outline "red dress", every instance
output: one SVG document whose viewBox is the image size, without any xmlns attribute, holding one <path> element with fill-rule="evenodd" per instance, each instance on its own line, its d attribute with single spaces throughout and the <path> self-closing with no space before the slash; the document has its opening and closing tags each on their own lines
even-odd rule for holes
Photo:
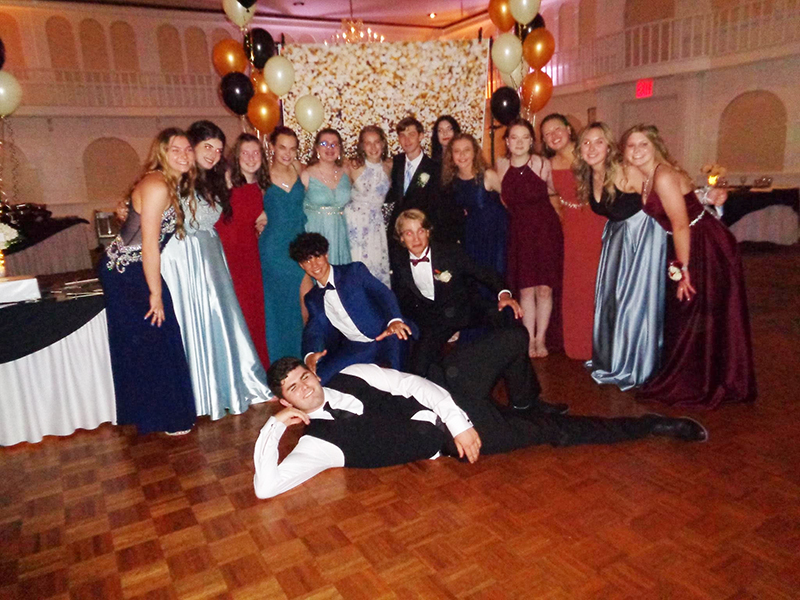
<svg viewBox="0 0 800 600">
<path fill-rule="evenodd" d="M 690 260 L 688 266 L 691 282 L 697 292 L 690 302 L 676 300 L 676 283 L 668 281 L 667 288 L 662 369 L 640 390 L 639 399 L 658 401 L 669 405 L 712 409 L 728 403 L 752 402 L 757 398 L 750 328 L 742 265 L 734 236 L 722 223 L 705 211 L 692 191 L 684 197 L 690 224 Z M 671 223 L 656 192 L 652 190 L 643 208 L 644 212 L 651 216 L 667 231 L 671 231 Z M 670 260 L 675 258 L 674 246 L 670 239 L 667 252 Z"/>
<path fill-rule="evenodd" d="M 230 199 L 233 215 L 226 221 L 224 216 L 218 220 L 215 226 L 223 247 L 236 294 L 238 299 L 254 345 L 265 369 L 269 367 L 269 360 L 266 342 L 264 301 L 257 233 L 255 227 L 255 221 L 263 209 L 263 193 L 256 182 L 232 189 Z"/>
<path fill-rule="evenodd" d="M 547 348 L 551 351 L 557 351 L 563 348 L 561 317 L 561 287 L 563 278 L 564 244 L 563 232 L 559 218 L 549 199 L 547 183 L 526 164 L 521 167 L 510 166 L 502 181 L 502 198 L 509 212 L 507 279 L 510 286 L 516 293 L 525 288 L 543 285 L 553 288 L 553 307 L 546 337 Z"/>
<path fill-rule="evenodd" d="M 564 275 L 562 291 L 562 305 L 564 348 L 567 356 L 573 359 L 588 360 L 592 358 L 592 339 L 595 289 L 598 266 L 602 248 L 602 235 L 606 220 L 592 211 L 588 203 L 582 205 L 577 198 L 577 184 L 571 169 L 553 169 L 552 174 L 555 188 L 566 204 L 562 205 L 564 245 Z"/>
</svg>

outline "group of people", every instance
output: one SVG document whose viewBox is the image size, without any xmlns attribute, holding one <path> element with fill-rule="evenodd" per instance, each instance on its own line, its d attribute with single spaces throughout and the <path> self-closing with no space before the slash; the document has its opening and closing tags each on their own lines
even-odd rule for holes
<svg viewBox="0 0 800 600">
<path fill-rule="evenodd" d="M 508 124 L 505 133 L 506 156 L 489 169 L 478 142 L 447 115 L 433 124 L 433 158 L 423 153 L 424 126 L 411 116 L 399 122 L 395 130 L 403 152 L 389 160 L 387 134 L 376 125 L 361 129 L 354 158 L 348 161 L 340 134 L 330 127 L 318 131 L 307 166 L 298 161 L 298 137 L 282 125 L 269 134 L 269 159 L 259 138 L 242 133 L 225 159 L 225 134 L 210 121 L 198 121 L 185 132 L 167 128 L 155 139 L 144 173 L 131 190 L 125 221 L 99 268 L 105 292 L 119 424 L 135 424 L 140 432 L 187 433 L 199 414 L 219 418 L 275 396 L 287 407 L 266 425 L 256 449 L 258 495 L 276 494 L 277 442 L 284 426 L 301 421 L 338 419 L 330 388 L 349 398 L 365 384 L 415 401 L 399 410 L 402 435 L 423 436 L 404 450 L 387 450 L 392 457 L 369 456 L 367 445 L 353 450 L 367 464 L 390 464 L 446 452 L 475 460 L 480 451 L 502 451 L 535 443 L 565 444 L 616 441 L 654 434 L 697 440 L 707 437 L 697 422 L 653 417 L 615 421 L 565 416 L 567 406 L 544 403 L 530 358 L 542 357 L 562 343 L 569 357 L 585 360 L 596 382 L 640 388 L 640 398 L 681 406 L 716 407 L 725 403 L 754 401 L 756 392 L 743 276 L 734 238 L 697 200 L 689 177 L 675 164 L 654 127 L 634 126 L 617 143 L 604 123 L 592 123 L 578 135 L 561 114 L 545 117 L 540 129 L 545 157 L 535 152 L 536 130 L 523 118 Z M 506 378 L 510 407 L 501 410 L 488 398 L 497 377 Z M 385 445 L 395 434 L 376 424 L 373 432 L 358 431 L 359 442 Z M 341 430 L 321 437 L 342 449 Z M 421 432 L 419 421 L 429 422 L 438 433 Z M 349 464 L 349 450 L 333 462 Z M 322 387 L 349 380 L 344 389 Z"/>
</svg>

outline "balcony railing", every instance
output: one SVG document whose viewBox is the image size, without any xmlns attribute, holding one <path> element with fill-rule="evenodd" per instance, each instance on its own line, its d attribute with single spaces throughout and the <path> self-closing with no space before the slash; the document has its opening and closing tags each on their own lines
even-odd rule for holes
<svg viewBox="0 0 800 600">
<path fill-rule="evenodd" d="M 557 52 L 545 68 L 556 86 L 579 83 L 589 79 L 610 75 L 643 66 L 678 63 L 696 59 L 712 59 L 800 42 L 800 0 L 759 0 L 712 12 L 685 17 L 662 20 L 627 29 L 619 33 L 583 43 L 577 48 Z"/>
<path fill-rule="evenodd" d="M 172 108 L 200 109 L 221 108 L 221 102 L 217 94 L 219 79 L 216 75 L 174 74 L 35 69 L 25 69 L 15 73 L 22 86 L 25 107 L 58 107 L 155 109 Z"/>
</svg>

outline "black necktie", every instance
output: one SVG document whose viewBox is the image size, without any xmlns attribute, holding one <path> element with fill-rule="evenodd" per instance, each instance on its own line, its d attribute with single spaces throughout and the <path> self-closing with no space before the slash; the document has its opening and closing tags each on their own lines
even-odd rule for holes
<svg viewBox="0 0 800 600">
<path fill-rule="evenodd" d="M 346 419 L 358 416 L 357 414 L 347 410 L 339 409 L 332 408 L 329 402 L 326 401 L 322 408 L 333 416 L 334 420 Z"/>
</svg>

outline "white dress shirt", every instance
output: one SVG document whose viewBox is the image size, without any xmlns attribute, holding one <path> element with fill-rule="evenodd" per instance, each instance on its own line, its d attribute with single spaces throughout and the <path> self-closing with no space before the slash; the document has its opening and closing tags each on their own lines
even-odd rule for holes
<svg viewBox="0 0 800 600">
<path fill-rule="evenodd" d="M 278 465 L 278 444 L 287 426 L 271 416 L 262 429 L 255 446 L 254 458 L 255 468 L 254 485 L 256 496 L 260 498 L 270 498 L 296 487 L 324 470 L 345 465 L 345 459 L 342 450 L 334 444 L 306 434 L 301 437 L 297 445 L 283 461 Z M 458 407 L 445 389 L 421 377 L 369 364 L 358 364 L 347 367 L 340 372 L 362 379 L 374 388 L 404 397 L 413 397 L 426 408 L 416 413 L 411 419 L 435 423 L 439 417 L 454 437 L 472 427 L 472 423 L 466 413 Z M 346 410 L 363 415 L 363 403 L 353 396 L 328 388 L 323 388 L 325 401 L 333 408 Z M 307 414 L 312 419 L 334 419 L 330 413 L 321 407 Z M 431 459 L 440 457 L 437 452 Z"/>
<path fill-rule="evenodd" d="M 374 340 L 368 337 L 358 329 L 354 322 L 345 309 L 338 293 L 338 289 L 326 290 L 324 293 L 324 306 L 325 312 L 332 325 L 342 333 L 349 340 L 358 342 L 367 343 Z M 334 276 L 334 270 L 331 266 L 327 283 L 329 283 L 335 287 Z M 319 287 L 324 288 L 326 285 L 316 282 Z"/>
<path fill-rule="evenodd" d="M 414 282 L 421 294 L 426 298 L 433 301 L 435 297 L 434 282 L 434 278 L 431 259 L 432 253 L 429 245 L 424 252 L 418 257 L 409 251 L 409 259 L 413 259 L 417 260 L 427 256 L 428 260 L 416 264 L 410 263 L 410 266 Z"/>
<path fill-rule="evenodd" d="M 405 194 L 413 181 L 414 177 L 419 166 L 422 160 L 424 154 L 421 150 L 415 159 L 410 159 L 406 156 L 405 160 L 404 177 L 404 194 Z M 406 185 L 406 174 L 410 172 L 410 177 L 408 177 L 408 182 Z"/>
</svg>

